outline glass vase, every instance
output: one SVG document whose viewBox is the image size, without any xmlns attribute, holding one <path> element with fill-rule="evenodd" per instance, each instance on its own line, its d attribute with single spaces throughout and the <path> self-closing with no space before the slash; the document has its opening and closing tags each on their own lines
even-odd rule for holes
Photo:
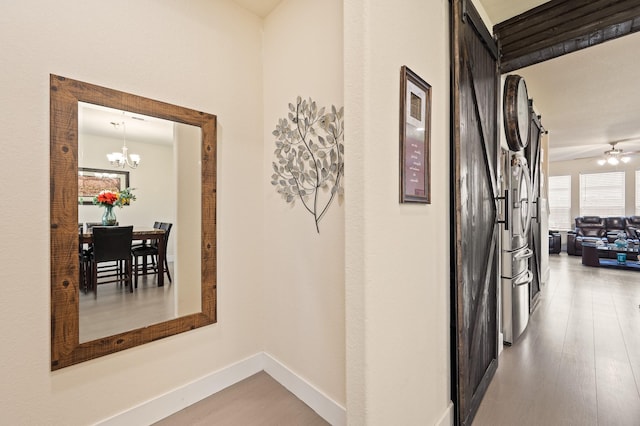
<svg viewBox="0 0 640 426">
<path fill-rule="evenodd" d="M 113 210 L 113 206 L 105 206 L 105 210 L 102 216 L 102 225 L 105 226 L 115 226 L 117 222 L 116 216 L 114 211 Z"/>
</svg>

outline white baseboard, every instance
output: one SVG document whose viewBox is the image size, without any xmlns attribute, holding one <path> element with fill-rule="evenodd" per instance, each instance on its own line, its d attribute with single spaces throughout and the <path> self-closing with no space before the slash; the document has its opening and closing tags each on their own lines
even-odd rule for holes
<svg viewBox="0 0 640 426">
<path fill-rule="evenodd" d="M 454 406 L 452 402 L 450 401 L 447 407 L 447 408 L 435 426 L 452 426 L 454 423 Z"/>
<path fill-rule="evenodd" d="M 264 370 L 268 374 L 310 407 L 324 419 L 333 426 L 341 426 L 346 425 L 346 409 L 308 382 L 292 371 L 270 355 L 264 352 Z"/>
<path fill-rule="evenodd" d="M 113 426 L 150 424 L 156 422 L 263 370 L 309 406 L 328 422 L 335 426 L 341 426 L 346 424 L 346 410 L 337 403 L 269 355 L 261 352 L 248 358 L 174 390 L 96 423 L 101 426 Z"/>
<path fill-rule="evenodd" d="M 216 372 L 153 399 L 140 404 L 97 423 L 102 426 L 131 425 L 151 424 L 179 411 L 207 397 L 263 370 L 263 354 L 259 353 Z"/>
</svg>

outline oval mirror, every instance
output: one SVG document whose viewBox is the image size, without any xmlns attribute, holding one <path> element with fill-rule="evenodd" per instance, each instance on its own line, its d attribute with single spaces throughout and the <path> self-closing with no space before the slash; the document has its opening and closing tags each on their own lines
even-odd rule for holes
<svg viewBox="0 0 640 426">
<path fill-rule="evenodd" d="M 50 88 L 51 166 L 51 287 L 52 331 L 51 366 L 53 370 L 216 322 L 216 179 L 216 119 L 213 115 L 62 77 L 52 75 Z M 127 263 L 98 263 L 99 240 L 94 243 L 92 227 L 102 225 L 102 209 L 92 201 L 101 190 L 123 195 L 130 187 L 136 200 L 123 202 L 126 198 L 122 195 L 116 204 L 124 208 L 114 208 L 116 227 L 133 226 L 131 269 L 124 267 Z M 121 152 L 127 157 L 125 161 L 115 161 L 106 154 Z M 128 276 L 128 280 L 120 281 L 121 275 Z"/>
</svg>

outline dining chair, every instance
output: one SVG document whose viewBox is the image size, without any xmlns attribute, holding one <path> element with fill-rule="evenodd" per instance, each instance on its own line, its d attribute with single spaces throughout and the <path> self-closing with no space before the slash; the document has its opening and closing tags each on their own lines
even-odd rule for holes
<svg viewBox="0 0 640 426">
<path fill-rule="evenodd" d="M 132 244 L 132 248 L 136 248 L 144 246 L 148 246 L 150 244 L 150 240 L 142 240 L 141 242 L 135 243 Z M 156 221 L 155 223 L 154 221 L 153 228 L 156 229 L 160 229 L 160 226 L 161 222 Z"/>
<path fill-rule="evenodd" d="M 109 263 L 105 263 L 99 266 L 98 271 L 99 275 L 104 275 L 109 272 L 113 273 L 117 271 L 121 266 L 119 262 L 111 262 Z M 98 226 L 105 226 L 100 222 L 85 222 L 86 232 L 91 232 L 92 228 Z M 92 243 L 85 246 L 86 255 L 90 256 L 93 250 Z M 120 222 L 116 222 L 114 226 L 118 226 Z M 88 274 L 89 281 L 91 278 L 91 274 Z"/>
<path fill-rule="evenodd" d="M 91 282 L 96 298 L 97 296 L 98 279 L 101 279 L 100 284 L 111 282 L 128 283 L 130 287 L 130 292 L 133 292 L 132 271 L 132 258 L 131 247 L 133 230 L 133 226 L 122 226 L 124 227 L 112 226 L 105 227 L 99 226 L 92 227 L 93 239 L 93 249 L 90 256 L 91 266 Z M 115 262 L 118 264 L 118 268 L 110 273 L 98 275 L 99 269 L 98 264 L 106 262 Z"/>
<path fill-rule="evenodd" d="M 148 245 L 144 245 L 133 247 L 131 251 L 134 259 L 134 267 L 135 285 L 137 288 L 138 278 L 139 275 L 146 275 L 150 273 L 149 270 L 151 270 L 153 274 L 166 273 L 170 283 L 172 282 L 166 254 L 172 223 L 156 222 L 153 228 L 165 230 L 164 239 L 164 265 L 158 265 L 157 259 L 158 257 L 158 246 L 157 242 L 153 242 Z M 151 261 L 152 265 L 149 267 L 144 267 L 147 265 L 139 265 L 138 259 L 142 258 L 145 263 L 148 256 L 151 257 Z M 158 272 L 161 268 L 162 272 Z"/>
<path fill-rule="evenodd" d="M 79 286 L 86 294 L 91 286 L 90 281 L 91 283 L 89 271 L 90 258 L 87 246 L 81 242 L 82 240 L 83 228 L 83 224 L 79 222 L 78 227 L 78 233 L 79 241 L 78 248 L 79 270 Z"/>
</svg>

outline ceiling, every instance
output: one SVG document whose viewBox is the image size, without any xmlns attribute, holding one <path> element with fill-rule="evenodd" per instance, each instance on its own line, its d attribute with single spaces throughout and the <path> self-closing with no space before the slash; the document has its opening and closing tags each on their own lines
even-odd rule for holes
<svg viewBox="0 0 640 426">
<path fill-rule="evenodd" d="M 263 18 L 267 16 L 282 0 L 232 0 L 236 3 L 254 13 Z"/>
<path fill-rule="evenodd" d="M 127 112 L 97 105 L 79 102 L 78 117 L 78 130 L 80 135 L 89 134 L 109 138 L 130 141 L 164 145 L 172 145 L 174 138 L 174 123 L 167 120 L 135 113 Z M 124 121 L 125 125 L 121 126 Z"/>
<path fill-rule="evenodd" d="M 494 25 L 547 2 L 549 0 L 480 0 L 491 20 Z"/>
<path fill-rule="evenodd" d="M 616 146 L 626 152 L 640 151 L 640 85 L 634 83 L 638 74 L 637 68 L 640 63 L 636 54 L 640 48 L 640 33 L 635 33 L 513 72 L 525 78 L 530 96 L 538 113 L 542 115 L 542 122 L 549 135 L 550 145 L 549 150 L 550 162 L 602 156 L 605 150 L 610 149 L 610 142 L 622 141 Z M 545 2 L 532 0 L 481 0 L 492 22 L 498 23 Z"/>
</svg>

